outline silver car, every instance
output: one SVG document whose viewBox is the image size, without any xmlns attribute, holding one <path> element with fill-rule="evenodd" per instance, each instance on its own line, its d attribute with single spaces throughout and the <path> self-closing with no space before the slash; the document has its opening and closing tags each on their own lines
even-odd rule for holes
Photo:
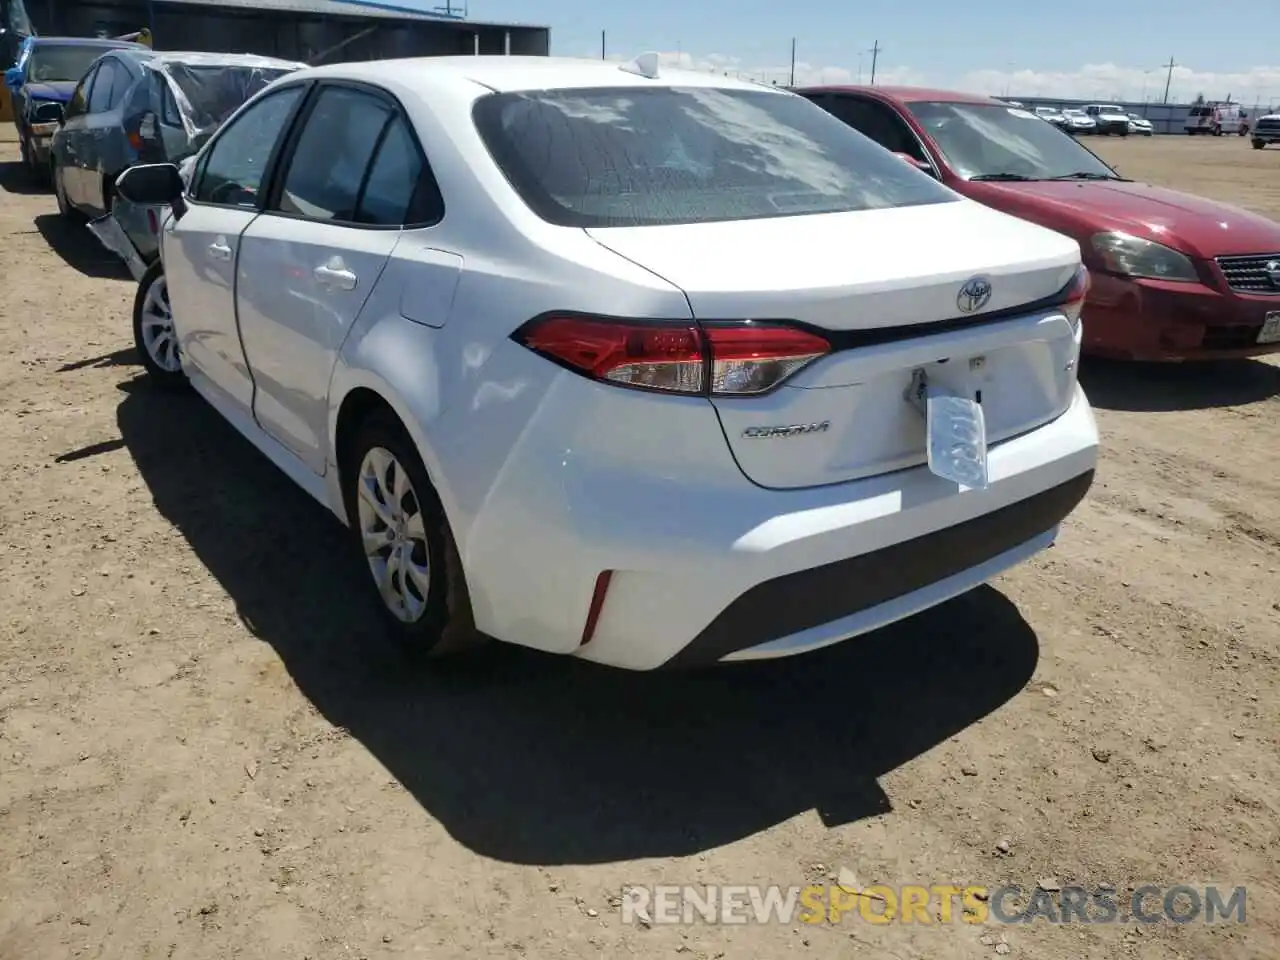
<svg viewBox="0 0 1280 960">
<path fill-rule="evenodd" d="M 195 153 L 230 114 L 270 82 L 303 66 L 295 62 L 248 55 L 207 53 L 155 52 L 146 49 L 113 51 L 99 58 L 77 85 L 65 110 L 63 123 L 52 139 L 51 176 L 60 212 L 67 218 L 101 217 L 112 212 L 145 260 L 154 259 L 161 211 L 118 204 L 114 188 L 117 176 L 135 163 L 178 162 Z"/>
</svg>

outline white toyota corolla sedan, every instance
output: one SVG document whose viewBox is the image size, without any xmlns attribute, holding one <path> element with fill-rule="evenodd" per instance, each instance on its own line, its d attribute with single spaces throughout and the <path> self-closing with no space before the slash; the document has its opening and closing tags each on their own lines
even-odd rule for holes
<svg viewBox="0 0 1280 960">
<path fill-rule="evenodd" d="M 377 592 L 391 629 L 420 652 L 450 652 L 482 636 L 636 670 L 772 657 L 815 649 L 897 620 L 972 588 L 1049 545 L 1092 481 L 1098 442 L 1093 414 L 1077 383 L 1081 305 L 1088 282 L 1076 241 L 962 198 L 798 95 L 704 73 L 667 71 L 649 54 L 630 64 L 523 57 L 456 57 L 343 64 L 303 70 L 274 83 L 230 118 L 198 155 L 188 186 L 168 165 L 134 167 L 117 189 L 135 202 L 173 203 L 161 243 L 171 313 L 142 313 L 145 365 L 160 382 L 190 385 L 289 476 L 351 528 L 362 555 L 358 576 Z"/>
</svg>

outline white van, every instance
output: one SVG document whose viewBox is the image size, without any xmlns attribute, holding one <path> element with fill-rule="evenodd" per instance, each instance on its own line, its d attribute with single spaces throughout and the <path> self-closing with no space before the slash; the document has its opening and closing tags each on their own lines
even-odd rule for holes
<svg viewBox="0 0 1280 960">
<path fill-rule="evenodd" d="M 1204 133 L 1217 136 L 1228 134 L 1246 135 L 1248 131 L 1247 115 L 1237 103 L 1212 103 L 1200 104 L 1192 107 L 1185 122 L 1184 127 L 1188 135 Z"/>
</svg>

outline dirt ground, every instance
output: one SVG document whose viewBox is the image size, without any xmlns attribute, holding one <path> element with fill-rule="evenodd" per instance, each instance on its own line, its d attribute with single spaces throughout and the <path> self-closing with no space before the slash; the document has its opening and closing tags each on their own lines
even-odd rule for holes
<svg viewBox="0 0 1280 960">
<path fill-rule="evenodd" d="M 1248 362 L 1187 369 L 1085 364 L 1105 443 L 1097 484 L 1053 550 L 992 585 L 891 629 L 805 658 L 687 675 L 629 675 L 507 648 L 448 670 L 412 675 L 380 647 L 352 586 L 338 526 L 196 399 L 160 397 L 140 381 L 128 327 L 134 284 L 87 233 L 61 224 L 51 195 L 26 187 L 12 142 L 0 146 L 0 959 L 101 958 L 614 958 L 619 956 L 928 958 L 1272 958 L 1280 956 L 1280 364 Z M 1071 885 L 1247 886 L 1246 924 L 873 924 L 853 915 L 836 924 L 641 926 L 622 922 L 616 899 L 624 884 L 822 883 L 844 866 L 865 883 Z M 1095 145 L 1127 174 L 1238 203 L 1280 219 L 1280 151 L 1255 152 L 1238 139 L 1157 138 Z"/>
</svg>

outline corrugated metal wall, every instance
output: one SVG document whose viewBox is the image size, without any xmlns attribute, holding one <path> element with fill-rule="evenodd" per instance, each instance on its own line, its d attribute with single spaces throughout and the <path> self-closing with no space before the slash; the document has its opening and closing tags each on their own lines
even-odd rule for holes
<svg viewBox="0 0 1280 960">
<path fill-rule="evenodd" d="M 504 54 L 509 33 L 512 54 L 546 55 L 549 50 L 549 31 L 543 28 L 525 27 L 504 28 L 480 23 L 314 15 L 236 8 L 141 2 L 60 3 L 56 0 L 28 0 L 30 14 L 41 33 L 87 36 L 98 34 L 119 35 L 151 25 L 155 49 L 243 52 L 307 61 L 327 51 L 334 51 L 319 63 L 412 56 L 474 54 L 476 34 L 480 36 L 480 53 Z"/>
</svg>

